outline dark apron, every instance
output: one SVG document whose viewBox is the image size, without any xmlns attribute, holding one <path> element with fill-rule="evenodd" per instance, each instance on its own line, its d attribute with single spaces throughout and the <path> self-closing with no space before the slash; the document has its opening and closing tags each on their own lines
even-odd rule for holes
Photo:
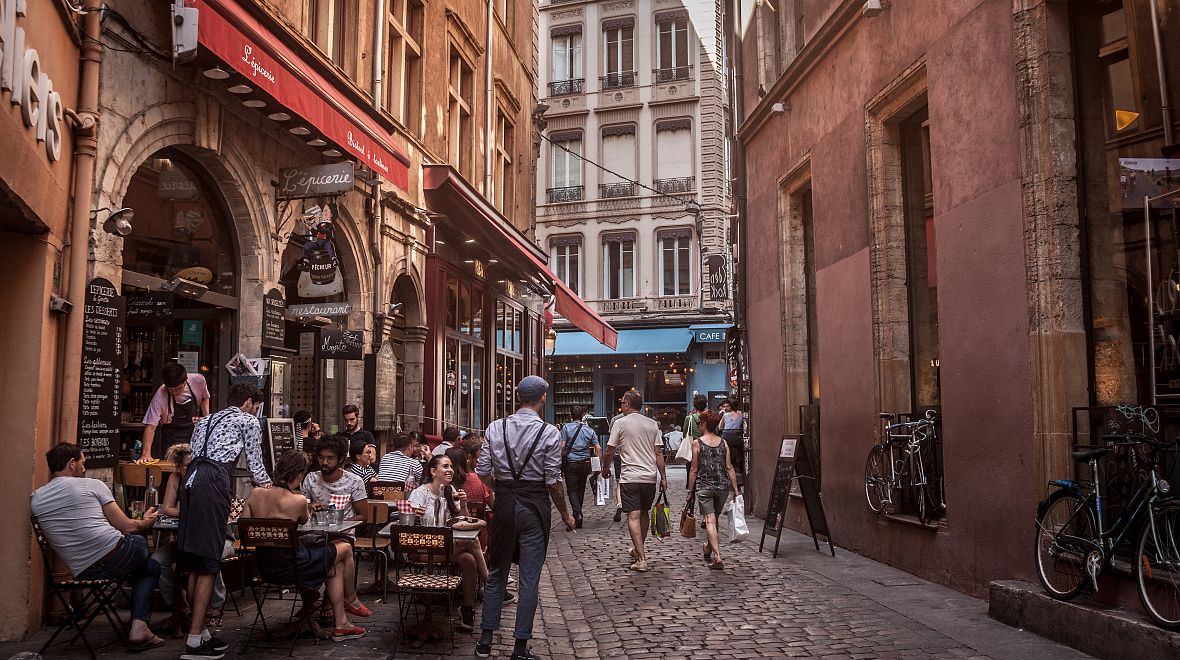
<svg viewBox="0 0 1180 660">
<path fill-rule="evenodd" d="M 199 454 L 195 455 L 187 469 L 186 480 L 179 490 L 180 516 L 178 534 L 178 546 L 181 551 L 218 561 L 222 558 L 232 494 L 230 474 L 233 462 L 222 463 L 208 457 L 211 434 L 216 427 L 230 415 L 232 411 L 220 415 L 216 420 L 210 419 L 204 434 L 204 444 Z"/>
<path fill-rule="evenodd" d="M 152 452 L 153 458 L 163 459 L 168 449 L 177 444 L 191 442 L 191 438 L 194 427 L 193 418 L 200 414 L 196 396 L 189 387 L 190 400 L 182 404 L 176 404 L 175 399 L 172 394 L 168 392 L 169 405 L 171 416 L 171 423 L 160 425 L 157 430 L 157 441 L 153 442 Z"/>
<path fill-rule="evenodd" d="M 517 504 L 530 511 L 539 519 L 547 548 L 551 522 L 551 509 L 549 491 L 544 481 L 525 481 L 520 478 L 539 444 L 545 429 L 545 423 L 541 424 L 533 443 L 520 466 L 516 467 L 508 439 L 506 418 L 504 418 L 504 433 L 505 453 L 508 463 L 507 469 L 513 480 L 496 480 L 495 499 L 493 510 L 494 524 L 491 529 L 488 551 L 491 566 L 502 566 L 506 557 L 512 557 L 512 563 L 518 563 L 519 557 L 516 526 Z"/>
</svg>

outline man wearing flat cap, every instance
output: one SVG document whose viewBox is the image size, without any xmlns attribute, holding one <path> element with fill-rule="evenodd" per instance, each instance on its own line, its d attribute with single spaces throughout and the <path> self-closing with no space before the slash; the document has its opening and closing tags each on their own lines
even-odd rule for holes
<svg viewBox="0 0 1180 660">
<path fill-rule="evenodd" d="M 482 616 L 482 634 L 475 651 L 478 657 L 489 657 L 494 633 L 499 627 L 509 568 L 514 562 L 519 564 L 519 597 L 514 636 L 513 660 L 530 660 L 537 658 L 527 648 L 537 607 L 540 572 L 545 559 L 551 520 L 550 501 L 558 507 L 567 531 L 574 531 L 575 521 L 568 508 L 563 485 L 560 480 L 561 444 L 559 430 L 541 419 L 549 384 L 539 376 L 526 376 L 516 387 L 520 408 L 515 414 L 492 422 L 486 429 L 484 448 L 477 461 L 476 472 L 495 495 L 489 547 L 489 574 Z"/>
</svg>

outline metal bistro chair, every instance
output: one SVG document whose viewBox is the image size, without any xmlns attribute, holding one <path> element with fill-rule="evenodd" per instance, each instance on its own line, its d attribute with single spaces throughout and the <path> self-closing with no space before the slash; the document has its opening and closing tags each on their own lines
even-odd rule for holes
<svg viewBox="0 0 1180 660">
<path fill-rule="evenodd" d="M 390 507 L 382 503 L 375 503 L 368 501 L 354 501 L 353 506 L 355 512 L 363 516 L 368 531 L 367 535 L 357 534 L 354 545 L 354 552 L 358 559 L 363 555 L 368 555 L 372 557 L 374 562 L 374 580 L 382 580 L 383 602 L 388 602 L 388 550 L 391 544 L 390 539 L 378 536 L 378 531 L 390 522 Z M 359 570 L 354 573 L 354 590 L 359 578 Z M 381 571 L 377 570 L 379 560 Z"/>
<path fill-rule="evenodd" d="M 399 481 L 379 481 L 375 479 L 369 481 L 366 486 L 367 492 L 371 499 L 376 499 L 393 500 L 405 498 L 405 482 Z"/>
<path fill-rule="evenodd" d="M 253 550 L 260 548 L 280 548 L 290 551 L 292 567 L 297 566 L 298 535 L 296 521 L 274 518 L 239 518 L 237 522 L 239 541 L 242 548 Z M 256 574 L 252 580 L 251 586 L 257 608 L 257 613 L 242 651 L 243 653 L 250 648 L 256 627 L 260 623 L 268 642 L 272 639 L 263 611 L 265 603 L 274 590 L 279 594 L 273 600 L 285 601 L 281 594 L 288 589 L 294 594 L 292 606 L 292 618 L 296 606 L 303 603 L 298 585 L 273 583 Z M 287 655 L 292 655 L 300 633 L 305 629 L 312 632 L 313 641 L 318 646 L 318 639 L 312 626 L 311 613 L 307 608 L 302 608 Z"/>
<path fill-rule="evenodd" d="M 121 592 L 120 582 L 112 579 L 94 580 L 81 580 L 59 577 L 61 571 L 55 572 L 53 564 L 53 551 L 36 517 L 31 517 L 32 528 L 42 556 L 47 581 L 51 592 L 65 610 L 65 619 L 37 653 L 43 655 L 54 643 L 55 639 L 66 629 L 73 629 L 77 633 L 68 641 L 71 645 L 81 637 L 92 659 L 96 657 L 95 651 L 84 632 L 99 614 L 105 615 L 110 624 L 123 639 L 127 639 L 128 629 L 118 612 L 115 601 Z M 71 602 L 74 593 L 81 594 L 76 603 Z"/>
<path fill-rule="evenodd" d="M 461 576 L 454 574 L 455 569 L 451 562 L 453 551 L 453 530 L 448 527 L 437 527 L 401 525 L 390 525 L 389 530 L 395 561 L 395 588 L 398 601 L 401 632 L 399 639 L 405 636 L 405 621 L 411 610 L 417 605 L 419 616 L 415 616 L 415 622 L 420 624 L 424 615 L 429 613 L 431 598 L 442 601 L 447 626 L 446 631 L 454 648 L 455 642 L 453 631 L 452 602 L 460 586 Z M 396 657 L 396 642 L 393 656 Z M 402 561 L 403 554 L 407 560 Z"/>
<path fill-rule="evenodd" d="M 130 516 L 132 502 L 141 501 L 147 486 L 149 473 L 153 478 L 153 482 L 159 490 L 162 498 L 164 487 L 161 479 L 164 472 L 162 465 L 149 465 L 130 463 L 121 463 L 116 466 L 116 480 L 121 486 L 121 496 L 120 507 Z"/>
</svg>

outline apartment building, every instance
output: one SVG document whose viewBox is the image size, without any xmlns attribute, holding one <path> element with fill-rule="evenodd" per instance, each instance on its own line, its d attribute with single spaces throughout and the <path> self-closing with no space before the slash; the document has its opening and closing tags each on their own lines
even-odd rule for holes
<svg viewBox="0 0 1180 660">
<path fill-rule="evenodd" d="M 565 419 L 574 405 L 587 406 L 599 414 L 614 414 L 620 392 L 635 387 L 644 393 L 651 414 L 666 427 L 679 423 L 696 391 L 720 401 L 729 396 L 727 339 L 732 319 L 731 254 L 728 233 L 731 216 L 727 133 L 729 114 L 723 3 L 705 0 L 550 1 L 540 6 L 540 69 L 538 98 L 546 107 L 537 176 L 537 240 L 549 254 L 551 269 L 619 331 L 618 346 L 612 351 L 559 322 L 556 340 L 550 353 L 555 389 L 552 404 L 555 418 Z"/>
</svg>

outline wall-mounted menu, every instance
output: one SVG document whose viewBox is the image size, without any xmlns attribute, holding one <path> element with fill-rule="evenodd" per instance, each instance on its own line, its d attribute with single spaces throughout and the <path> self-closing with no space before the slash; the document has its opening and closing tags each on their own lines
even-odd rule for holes
<svg viewBox="0 0 1180 660">
<path fill-rule="evenodd" d="M 172 315 L 174 297 L 172 292 L 141 292 L 130 294 L 126 297 L 126 315 L 127 319 L 164 320 L 169 319 Z"/>
<path fill-rule="evenodd" d="M 261 343 L 262 348 L 285 348 L 285 314 L 286 304 L 282 294 L 278 289 L 273 289 L 263 296 L 263 319 Z"/>
<path fill-rule="evenodd" d="M 266 431 L 265 438 L 267 446 L 263 452 L 264 460 L 268 459 L 267 464 L 268 471 L 273 475 L 274 471 L 274 466 L 282 455 L 297 449 L 296 442 L 295 421 L 290 418 L 267 418 L 266 423 Z"/>
<path fill-rule="evenodd" d="M 117 464 L 120 435 L 120 398 L 121 374 L 125 360 L 125 309 L 124 300 L 110 280 L 96 278 L 88 284 L 85 299 L 78 430 L 78 443 L 91 467 L 108 467 Z"/>
<path fill-rule="evenodd" d="M 323 329 L 320 335 L 319 350 L 321 359 L 332 359 L 359 360 L 363 359 L 363 333 L 359 331 L 341 330 L 333 330 Z"/>
</svg>

